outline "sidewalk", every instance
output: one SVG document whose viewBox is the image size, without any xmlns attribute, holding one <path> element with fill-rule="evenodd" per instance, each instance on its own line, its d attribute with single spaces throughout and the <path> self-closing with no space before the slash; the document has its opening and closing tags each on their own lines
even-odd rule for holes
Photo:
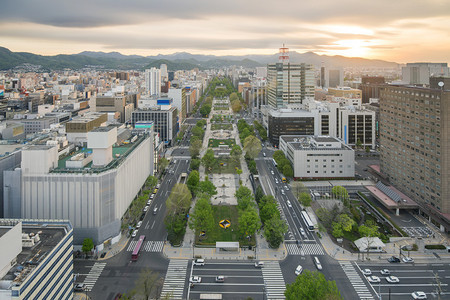
<svg viewBox="0 0 450 300">
<path fill-rule="evenodd" d="M 112 245 L 111 245 L 99 252 L 98 257 L 98 261 L 106 260 L 107 259 L 111 258 L 122 251 L 126 246 L 128 243 L 129 238 L 126 237 L 126 234 L 122 234 L 120 240 L 116 243 Z M 106 255 L 102 258 L 100 257 L 102 253 L 106 253 Z"/>
</svg>

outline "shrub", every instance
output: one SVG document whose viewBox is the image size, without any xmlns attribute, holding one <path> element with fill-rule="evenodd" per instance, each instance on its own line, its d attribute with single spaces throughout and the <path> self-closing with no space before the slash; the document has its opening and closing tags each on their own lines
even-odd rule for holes
<svg viewBox="0 0 450 300">
<path fill-rule="evenodd" d="M 439 244 L 437 245 L 425 245 L 425 248 L 431 250 L 445 250 L 446 248 L 446 246 Z"/>
</svg>

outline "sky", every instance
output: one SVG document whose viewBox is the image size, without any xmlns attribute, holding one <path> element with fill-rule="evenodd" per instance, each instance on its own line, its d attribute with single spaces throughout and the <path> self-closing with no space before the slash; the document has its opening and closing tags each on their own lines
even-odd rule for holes
<svg viewBox="0 0 450 300">
<path fill-rule="evenodd" d="M 196 54 L 222 55 L 273 54 L 284 44 L 292 51 L 302 52 L 312 51 L 319 54 L 380 59 L 401 63 L 410 62 L 450 62 L 450 0 L 357 0 L 182 0 L 78 0 L 74 1 L 54 0 L 0 0 L 0 45 L 13 51 L 28 52 L 45 55 L 70 54 L 86 51 L 119 52 L 123 54 L 152 55 L 185 52 Z"/>
</svg>

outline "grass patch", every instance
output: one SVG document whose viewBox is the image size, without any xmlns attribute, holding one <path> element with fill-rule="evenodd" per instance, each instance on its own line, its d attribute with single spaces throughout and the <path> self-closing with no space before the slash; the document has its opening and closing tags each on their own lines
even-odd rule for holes
<svg viewBox="0 0 450 300">
<path fill-rule="evenodd" d="M 236 143 L 235 139 L 209 139 L 208 143 L 208 147 L 215 148 L 219 147 L 219 145 L 228 145 L 230 148 L 231 149 Z"/>
<path fill-rule="evenodd" d="M 240 161 L 235 161 L 232 159 L 228 157 L 220 157 L 216 159 L 217 162 L 218 163 L 214 165 L 212 169 L 209 173 L 224 174 L 235 174 L 236 172 L 236 168 L 241 168 Z"/>
<path fill-rule="evenodd" d="M 233 128 L 232 124 L 211 124 L 211 130 L 232 130 Z"/>
<path fill-rule="evenodd" d="M 196 234 L 196 243 L 199 245 L 210 245 L 215 246 L 215 242 L 220 241 L 239 241 L 241 247 L 242 246 L 255 245 L 255 236 L 249 241 L 244 237 L 239 237 L 239 225 L 238 221 L 239 217 L 239 212 L 237 206 L 223 205 L 212 205 L 215 223 L 212 231 L 207 233 L 205 237 L 200 240 L 199 236 L 200 235 Z M 228 219 L 231 223 L 231 226 L 225 229 L 219 226 L 219 222 L 224 219 Z"/>
</svg>

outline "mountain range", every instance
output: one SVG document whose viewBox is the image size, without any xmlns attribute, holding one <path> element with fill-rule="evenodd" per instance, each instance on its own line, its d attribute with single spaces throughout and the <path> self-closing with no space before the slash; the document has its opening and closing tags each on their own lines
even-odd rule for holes
<svg viewBox="0 0 450 300">
<path fill-rule="evenodd" d="M 259 66 L 264 66 L 278 61 L 278 54 L 268 55 L 221 56 L 207 55 L 199 55 L 182 52 L 166 55 L 161 54 L 154 56 L 124 55 L 118 52 L 98 52 L 86 51 L 76 54 L 66 55 L 62 54 L 51 56 L 46 56 L 23 52 L 11 52 L 8 48 L 0 47 L 0 70 L 8 70 L 26 64 L 39 65 L 45 70 L 51 70 L 68 68 L 75 69 L 80 69 L 88 66 L 109 69 L 127 69 L 142 70 L 152 67 L 159 67 L 162 63 L 167 64 L 169 70 L 189 70 L 195 68 L 204 69 L 228 67 L 233 65 L 251 68 Z M 375 60 L 352 57 L 319 55 L 312 52 L 300 53 L 294 51 L 290 53 L 290 62 L 295 63 L 309 63 L 319 67 L 322 65 L 333 67 L 341 67 L 339 66 L 363 68 L 364 67 L 393 68 L 398 67 L 398 63 L 379 60 Z"/>
</svg>

